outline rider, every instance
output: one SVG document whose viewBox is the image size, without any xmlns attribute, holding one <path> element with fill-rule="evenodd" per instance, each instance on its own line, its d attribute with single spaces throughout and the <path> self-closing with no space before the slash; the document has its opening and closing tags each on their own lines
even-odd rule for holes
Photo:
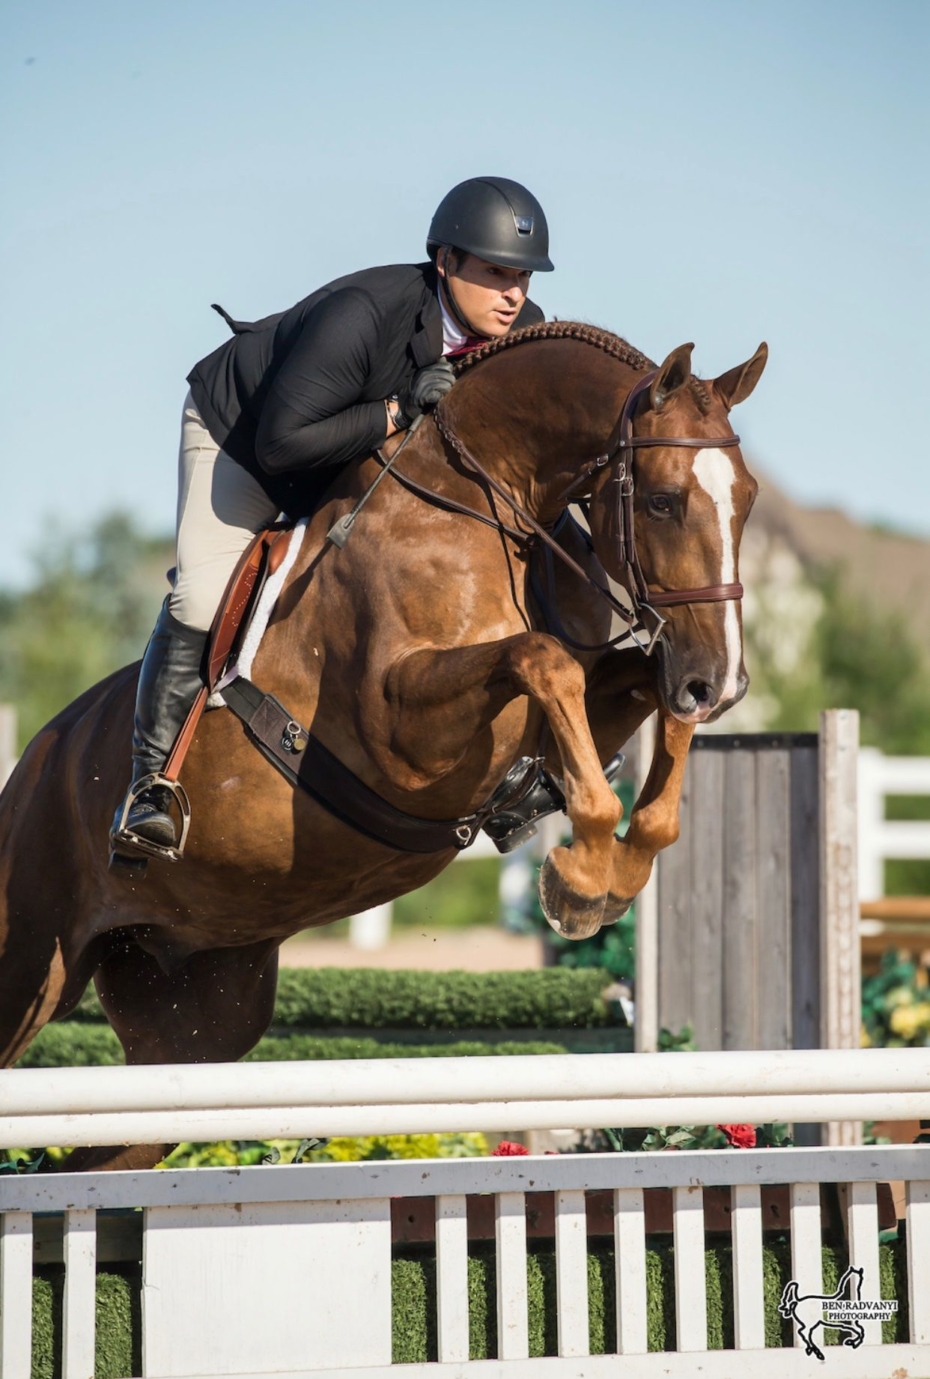
<svg viewBox="0 0 930 1379">
<path fill-rule="evenodd" d="M 532 271 L 550 271 L 547 220 L 536 198 L 522 185 L 505 178 L 479 177 L 458 184 L 443 198 L 432 220 L 427 241 L 428 263 L 371 268 L 333 281 L 283 313 L 252 323 L 236 322 L 217 306 L 234 335 L 193 368 L 182 415 L 175 577 L 142 660 L 135 705 L 132 784 L 110 830 L 113 843 L 125 811 L 124 832 L 159 848 L 174 848 L 178 841 L 169 788 L 158 779 L 200 686 L 208 632 L 231 573 L 253 536 L 284 512 L 294 518 L 312 511 L 336 474 L 349 461 L 370 454 L 444 396 L 455 382 L 450 357 L 543 319 L 542 311 L 526 297 Z"/>
</svg>

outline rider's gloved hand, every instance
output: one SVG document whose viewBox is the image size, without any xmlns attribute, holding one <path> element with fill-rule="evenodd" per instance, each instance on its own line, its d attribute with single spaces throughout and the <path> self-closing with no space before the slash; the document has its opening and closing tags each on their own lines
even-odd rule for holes
<svg viewBox="0 0 930 1379">
<path fill-rule="evenodd" d="M 395 412 L 395 423 L 402 429 L 410 425 L 414 419 L 428 409 L 435 406 L 451 389 L 455 381 L 455 375 L 451 363 L 444 358 L 434 363 L 426 366 L 418 370 L 407 389 L 399 395 L 399 415 Z"/>
</svg>

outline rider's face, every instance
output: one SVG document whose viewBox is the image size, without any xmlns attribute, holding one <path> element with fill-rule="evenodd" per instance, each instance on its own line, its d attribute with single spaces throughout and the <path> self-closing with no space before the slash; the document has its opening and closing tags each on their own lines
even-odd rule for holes
<svg viewBox="0 0 930 1379">
<path fill-rule="evenodd" d="M 531 276 L 529 272 L 499 266 L 469 255 L 459 262 L 446 250 L 439 255 L 438 268 L 441 276 L 450 283 L 456 306 L 477 335 L 495 338 L 505 336 L 511 329 L 525 301 Z"/>
</svg>

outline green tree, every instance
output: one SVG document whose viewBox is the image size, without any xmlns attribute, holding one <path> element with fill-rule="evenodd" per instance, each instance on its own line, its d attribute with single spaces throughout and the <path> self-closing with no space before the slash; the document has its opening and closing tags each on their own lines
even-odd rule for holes
<svg viewBox="0 0 930 1379">
<path fill-rule="evenodd" d="M 24 592 L 0 592 L 0 699 L 17 707 L 20 749 L 50 719 L 77 696 L 106 675 L 141 656 L 166 589 L 164 573 L 172 558 L 171 542 L 143 536 L 127 515 L 115 513 L 105 516 L 86 534 L 70 535 L 52 531 L 42 551 L 34 557 L 35 580 Z"/>
<path fill-rule="evenodd" d="M 930 755 L 930 662 L 901 614 L 887 612 L 849 593 L 839 568 L 814 574 L 806 593 L 817 596 L 819 611 L 810 623 L 808 636 L 785 657 L 775 619 L 768 619 L 764 593 L 756 620 L 746 626 L 746 657 L 752 680 L 752 694 L 771 706 L 764 727 L 779 731 L 817 730 L 820 709 L 830 706 L 858 709 L 862 742 L 890 754 Z M 887 894 L 930 894 L 930 861 L 894 860 L 886 863 Z M 927 797 L 901 797 L 888 800 L 888 818 L 930 818 Z"/>
<path fill-rule="evenodd" d="M 891 754 L 930 755 L 930 664 L 901 615 L 881 610 L 852 595 L 844 586 L 840 569 L 817 572 L 811 581 L 820 599 L 820 609 L 801 654 L 786 666 L 772 647 L 764 621 L 764 606 L 758 626 L 746 626 L 746 648 L 754 695 L 765 695 L 774 707 L 765 727 L 779 731 L 816 730 L 820 709 L 831 706 L 854 708 L 860 712 L 862 742 Z"/>
</svg>

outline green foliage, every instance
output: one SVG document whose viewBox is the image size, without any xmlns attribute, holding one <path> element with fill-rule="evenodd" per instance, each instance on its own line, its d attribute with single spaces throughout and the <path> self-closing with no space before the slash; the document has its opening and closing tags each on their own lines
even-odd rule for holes
<svg viewBox="0 0 930 1379">
<path fill-rule="evenodd" d="M 480 924 L 493 924 L 497 922 L 500 907 L 499 894 L 500 861 L 492 858 L 470 859 L 467 867 L 449 867 L 432 881 L 394 900 L 392 922 L 397 929 L 414 929 L 420 926 L 448 928 L 465 928 Z"/>
<path fill-rule="evenodd" d="M 436 1312 L 435 1261 L 406 1251 L 393 1264 L 393 1363 L 422 1363 L 437 1360 L 434 1320 Z M 496 1313 L 496 1271 L 493 1245 L 483 1242 L 469 1245 L 468 1278 L 470 1359 L 492 1358 L 497 1354 Z M 530 1244 L 527 1260 L 529 1351 L 531 1358 L 557 1354 L 555 1256 L 550 1245 Z M 648 1351 L 673 1351 L 676 1345 L 674 1297 L 674 1248 L 668 1241 L 652 1239 L 646 1253 Z M 608 1244 L 588 1245 L 588 1297 L 590 1350 L 592 1355 L 616 1353 L 615 1276 L 614 1252 Z M 732 1249 L 721 1243 L 705 1250 L 708 1349 L 715 1350 L 734 1347 Z M 791 1346 L 791 1326 L 777 1312 L 783 1289 L 790 1277 L 790 1249 L 784 1241 L 765 1245 L 763 1252 L 764 1307 L 766 1346 Z M 899 1299 L 899 1312 L 883 1325 L 885 1343 L 907 1340 L 908 1329 L 903 1240 L 880 1246 L 881 1296 Z M 824 1282 L 836 1281 L 847 1261 L 836 1249 L 823 1248 Z"/>
<path fill-rule="evenodd" d="M 730 1143 L 719 1126 L 659 1126 L 661 1127 L 605 1129 L 588 1135 L 583 1144 L 584 1152 L 647 1152 L 669 1150 L 726 1149 Z M 769 1124 L 754 1127 L 757 1148 L 789 1147 L 793 1144 L 785 1123 Z"/>
<path fill-rule="evenodd" d="M 326 1060 L 337 1059 L 498 1056 L 560 1054 L 567 1051 L 562 1044 L 552 1041 L 531 1040 L 523 1041 L 506 1040 L 499 1042 L 476 1040 L 461 1040 L 441 1044 L 382 1042 L 372 1038 L 320 1037 L 296 1032 L 285 1037 L 266 1036 L 246 1057 L 244 1061 Z"/>
<path fill-rule="evenodd" d="M 261 1141 L 228 1141 L 213 1143 L 181 1143 L 169 1154 L 159 1167 L 171 1169 L 178 1168 L 254 1166 L 265 1163 L 328 1162 L 346 1162 L 418 1159 L 481 1157 L 490 1153 L 484 1134 L 469 1132 L 456 1134 L 389 1135 L 357 1137 L 334 1137 L 325 1141 L 303 1141 L 280 1139 Z"/>
<path fill-rule="evenodd" d="M 465 1039 L 443 1044 L 380 1042 L 372 1038 L 332 1037 L 305 1034 L 298 1031 L 286 1037 L 267 1036 L 245 1057 L 246 1061 L 326 1060 L 332 1059 L 503 1056 L 565 1053 L 565 1047 L 558 1042 L 537 1040 L 489 1042 Z M 122 1048 L 114 1032 L 108 1027 L 96 1027 L 76 1022 L 45 1026 L 16 1065 L 22 1068 L 115 1065 L 124 1063 Z"/>
<path fill-rule="evenodd" d="M 816 730 L 820 710 L 831 705 L 859 709 L 863 743 L 893 754 L 930 754 L 930 666 L 902 616 L 874 606 L 850 594 L 842 582 L 840 569 L 822 570 L 811 578 L 820 600 L 820 614 L 814 619 L 808 644 L 786 663 L 777 646 L 770 643 L 764 617 L 746 626 L 746 655 L 753 682 L 752 694 L 764 694 L 775 706 L 765 726 L 772 731 Z"/>
<path fill-rule="evenodd" d="M 456 1030 L 461 1029 L 531 1029 L 596 1028 L 618 1023 L 602 996 L 605 983 L 602 973 L 589 969 L 576 971 L 552 969 L 490 973 L 403 971 L 325 968 L 285 970 L 281 972 L 274 1022 L 279 1026 Z"/>
<path fill-rule="evenodd" d="M 35 580 L 25 592 L 0 595 L 0 639 L 4 652 L 0 667 L 0 701 L 14 704 L 18 712 L 20 747 L 24 746 L 44 724 L 91 685 L 142 655 L 160 603 L 167 589 L 163 573 L 172 560 L 170 543 L 144 537 L 127 516 L 117 513 L 102 518 L 90 531 L 77 537 L 49 529 L 42 549 L 34 558 Z"/>
<path fill-rule="evenodd" d="M 416 1248 L 402 1250 L 391 1264 L 393 1363 L 418 1364 L 437 1360 L 435 1260 Z M 141 1281 L 138 1268 L 99 1272 L 96 1284 L 96 1379 L 113 1379 L 141 1371 Z M 493 1242 L 472 1242 L 468 1248 L 469 1358 L 492 1359 L 497 1355 L 496 1272 Z M 33 1284 L 33 1379 L 52 1379 L 61 1372 L 63 1270 L 59 1265 L 40 1268 Z M 556 1355 L 555 1258 L 551 1244 L 531 1242 L 527 1258 L 528 1325 L 531 1357 Z M 666 1239 L 650 1238 L 646 1254 L 648 1351 L 673 1351 L 676 1345 L 674 1298 L 674 1248 Z M 613 1248 L 605 1242 L 588 1245 L 588 1299 L 591 1354 L 616 1354 L 615 1269 Z M 729 1244 L 715 1244 L 705 1251 L 709 1349 L 733 1347 L 732 1251 Z M 791 1323 L 778 1315 L 778 1303 L 791 1274 L 790 1249 L 785 1241 L 766 1242 L 763 1251 L 764 1312 L 766 1347 L 791 1346 Z M 909 1332 L 905 1242 L 899 1239 L 879 1247 L 881 1297 L 899 1300 L 899 1311 L 883 1324 L 884 1343 L 906 1342 Z M 822 1264 L 825 1290 L 834 1286 L 847 1261 L 841 1250 L 823 1247 Z"/>
<path fill-rule="evenodd" d="M 601 968 L 615 980 L 631 982 L 635 974 L 635 905 L 613 925 L 603 927 L 592 937 L 579 941 L 568 939 L 554 932 L 548 924 L 540 905 L 538 895 L 539 864 L 533 871 L 532 881 L 521 904 L 509 918 L 508 926 L 520 932 L 536 931 L 542 934 L 555 965 L 560 968 L 580 969 Z M 617 834 L 622 837 L 626 832 L 635 799 L 634 782 L 624 780 L 615 783 L 614 789 L 623 806 L 623 815 Z M 567 835 L 562 841 L 570 841 Z"/>
<path fill-rule="evenodd" d="M 689 1023 L 680 1029 L 677 1034 L 663 1027 L 658 1031 L 657 1046 L 657 1052 L 696 1051 L 697 1047 L 694 1035 L 693 1026 Z"/>
<path fill-rule="evenodd" d="M 592 969 L 574 970 L 548 969 L 484 973 L 332 968 L 280 970 L 273 1026 L 317 1030 L 332 1028 L 436 1030 L 479 1029 L 595 1029 L 618 1024 L 619 1018 L 602 996 L 607 984 L 603 973 Z M 88 988 L 69 1019 L 75 1022 L 104 1023 L 104 1015 L 93 988 Z"/>
<path fill-rule="evenodd" d="M 114 1031 L 108 1026 L 97 1026 L 69 1021 L 46 1025 L 34 1039 L 16 1065 L 21 1068 L 111 1066 L 125 1062 L 121 1045 Z"/>
<path fill-rule="evenodd" d="M 897 950 L 890 949 L 883 956 L 878 973 L 864 979 L 862 985 L 863 1044 L 881 1047 L 930 1047 L 930 992 L 927 970 L 911 959 L 901 957 Z"/>
<path fill-rule="evenodd" d="M 137 1268 L 122 1272 L 110 1271 L 97 1273 L 96 1294 L 95 1379 L 122 1379 L 126 1374 L 141 1374 L 141 1271 Z M 31 1379 L 59 1379 L 63 1337 L 62 1316 L 64 1281 L 64 1269 L 59 1267 L 43 1268 L 33 1282 L 32 1329 L 32 1364 Z"/>
<path fill-rule="evenodd" d="M 613 925 L 603 928 L 591 937 L 580 941 L 572 941 L 552 932 L 545 936 L 559 968 L 600 968 L 616 980 L 631 980 L 635 973 L 635 914 L 632 908 Z"/>
</svg>

